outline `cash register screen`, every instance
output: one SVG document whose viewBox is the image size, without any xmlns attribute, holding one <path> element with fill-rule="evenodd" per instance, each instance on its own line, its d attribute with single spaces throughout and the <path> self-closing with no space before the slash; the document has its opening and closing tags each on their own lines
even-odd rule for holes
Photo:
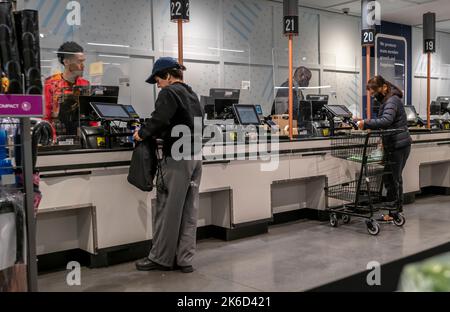
<svg viewBox="0 0 450 312">
<path fill-rule="evenodd" d="M 260 125 L 260 120 L 257 113 L 256 109 L 254 105 L 244 105 L 240 104 L 242 105 L 234 105 L 234 109 L 237 117 L 241 125 Z"/>
<path fill-rule="evenodd" d="M 262 105 L 258 105 L 254 106 L 256 107 L 257 114 L 259 115 L 263 115 L 263 110 L 261 106 Z"/>
<path fill-rule="evenodd" d="M 328 110 L 330 110 L 334 116 L 339 117 L 350 118 L 352 117 L 352 113 L 350 112 L 346 106 L 340 105 L 330 105 L 326 106 Z"/>
<path fill-rule="evenodd" d="M 417 114 L 415 108 L 412 106 L 405 106 L 405 111 L 407 116 L 407 120 L 410 121 L 416 121 L 417 117 Z"/>
<path fill-rule="evenodd" d="M 139 119 L 139 116 L 132 105 L 123 105 L 123 106 L 132 118 Z"/>
<path fill-rule="evenodd" d="M 124 108 L 122 105 L 115 104 L 101 103 L 91 103 L 91 104 L 96 112 L 98 113 L 99 117 L 106 119 L 130 119 L 130 115 L 128 113 Z"/>
</svg>

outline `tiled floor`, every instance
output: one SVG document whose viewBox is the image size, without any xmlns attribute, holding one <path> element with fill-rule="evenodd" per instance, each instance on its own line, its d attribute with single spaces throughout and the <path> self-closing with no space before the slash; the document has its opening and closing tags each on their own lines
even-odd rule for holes
<svg viewBox="0 0 450 312">
<path fill-rule="evenodd" d="M 198 252 L 194 264 L 197 270 L 191 274 L 183 274 L 179 272 L 139 272 L 134 269 L 134 262 L 101 269 L 82 269 L 80 286 L 69 287 L 66 283 L 66 272 L 46 274 L 39 277 L 39 290 L 44 291 L 175 291 L 183 292 L 198 291 L 219 292 L 284 291 L 304 291 L 334 281 L 365 270 L 368 263 L 372 261 L 384 263 L 399 259 L 442 244 L 450 241 L 450 197 L 435 196 L 418 199 L 414 204 L 406 206 L 405 211 L 407 222 L 404 228 L 399 228 L 393 225 L 382 225 L 380 234 L 376 237 L 368 235 L 364 223 L 360 221 L 353 221 L 348 225 L 342 225 L 338 228 L 332 228 L 326 223 L 307 220 L 271 227 L 268 234 L 231 242 L 225 242 L 213 239 L 200 241 L 198 245 Z"/>
</svg>

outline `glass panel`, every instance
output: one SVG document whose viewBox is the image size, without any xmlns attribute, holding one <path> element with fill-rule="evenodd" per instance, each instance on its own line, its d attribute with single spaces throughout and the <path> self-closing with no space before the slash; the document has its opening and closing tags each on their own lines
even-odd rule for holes
<svg viewBox="0 0 450 312">
<path fill-rule="evenodd" d="M 111 134 L 126 131 L 129 126 L 117 122 L 113 123 L 102 118 L 90 103 L 95 102 L 103 102 L 117 104 L 132 104 L 132 84 L 130 75 L 133 65 L 130 56 L 130 50 L 151 50 L 153 40 L 151 36 L 151 2 L 144 0 L 139 0 L 128 3 L 102 0 L 58 1 L 25 1 L 19 2 L 19 8 L 39 10 L 42 81 L 45 86 L 46 119 L 50 121 L 56 132 L 54 144 L 64 148 L 96 148 L 113 147 L 131 144 L 128 137 L 120 137 L 112 139 Z M 83 48 L 83 53 L 78 53 L 77 47 L 72 44 L 65 53 L 57 55 L 63 44 L 72 41 Z M 130 16 L 145 24 L 129 23 Z M 145 111 L 141 107 L 135 110 L 139 112 Z M 92 135 L 92 139 L 85 137 Z M 148 70 L 144 75 L 148 75 Z"/>
<path fill-rule="evenodd" d="M 300 56 L 294 59 L 294 107 L 293 111 L 294 127 L 294 134 L 301 136 L 329 136 L 329 124 L 323 112 L 324 105 L 329 103 L 330 92 L 332 85 L 336 80 L 334 71 L 325 72 L 321 82 L 321 70 L 319 66 L 309 63 L 307 57 Z M 271 109 L 272 118 L 279 124 L 281 135 L 287 135 L 286 127 L 287 123 L 289 86 L 288 77 L 288 49 L 274 49 L 273 53 L 274 67 L 273 65 L 274 81 L 274 99 Z M 300 55 L 303 55 L 303 51 L 300 51 Z"/>
<path fill-rule="evenodd" d="M 431 128 L 435 130 L 450 130 L 450 76 L 450 64 L 446 64 L 444 59 L 441 58 L 439 54 L 433 54 L 431 60 L 431 68 L 430 97 L 431 101 L 430 106 L 430 112 Z M 419 81 L 419 100 L 415 107 L 420 118 L 418 126 L 420 127 L 423 124 L 427 124 L 427 55 L 423 54 L 420 59 L 415 72 L 415 79 Z"/>
</svg>

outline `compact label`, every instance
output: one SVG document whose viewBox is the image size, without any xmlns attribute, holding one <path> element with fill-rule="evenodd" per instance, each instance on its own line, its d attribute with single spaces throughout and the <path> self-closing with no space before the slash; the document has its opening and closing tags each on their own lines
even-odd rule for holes
<svg viewBox="0 0 450 312">
<path fill-rule="evenodd" d="M 41 95 L 0 95 L 0 116 L 5 117 L 42 117 L 44 112 L 43 105 L 43 99 Z"/>
</svg>

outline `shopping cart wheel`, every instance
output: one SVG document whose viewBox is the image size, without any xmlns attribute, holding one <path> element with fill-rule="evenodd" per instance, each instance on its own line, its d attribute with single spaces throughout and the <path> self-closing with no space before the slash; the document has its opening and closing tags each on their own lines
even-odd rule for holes
<svg viewBox="0 0 450 312">
<path fill-rule="evenodd" d="M 406 219 L 402 213 L 398 213 L 393 215 L 393 221 L 396 226 L 401 227 L 406 223 Z"/>
<path fill-rule="evenodd" d="M 378 223 L 374 220 L 370 220 L 366 222 L 367 226 L 368 233 L 374 236 L 378 235 L 380 231 L 380 227 Z"/>
<path fill-rule="evenodd" d="M 348 215 L 343 215 L 342 218 L 343 223 L 346 224 L 350 223 L 351 219 L 352 218 Z"/>
<path fill-rule="evenodd" d="M 333 214 L 330 215 L 330 225 L 333 227 L 337 227 L 338 225 L 338 220 L 337 215 L 333 213 Z"/>
</svg>

